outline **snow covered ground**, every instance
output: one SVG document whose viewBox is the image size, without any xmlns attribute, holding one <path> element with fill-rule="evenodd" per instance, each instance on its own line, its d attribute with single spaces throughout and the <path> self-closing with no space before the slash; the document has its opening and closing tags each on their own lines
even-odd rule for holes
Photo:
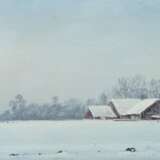
<svg viewBox="0 0 160 160">
<path fill-rule="evenodd" d="M 134 160 L 160 160 L 160 122 L 156 121 L 123 122 L 103 121 L 99 120 L 91 121 L 84 120 L 80 121 L 37 121 L 0 123 L 0 160 L 90 160 Z M 124 151 L 129 147 L 135 147 L 137 151 L 133 153 Z M 62 153 L 58 153 L 58 151 L 62 151 Z"/>
</svg>

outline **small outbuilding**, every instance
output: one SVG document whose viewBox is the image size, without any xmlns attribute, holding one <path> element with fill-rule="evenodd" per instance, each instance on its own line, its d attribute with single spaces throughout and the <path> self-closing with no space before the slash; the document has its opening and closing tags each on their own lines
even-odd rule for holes
<svg viewBox="0 0 160 160">
<path fill-rule="evenodd" d="M 85 115 L 85 118 L 88 119 L 113 119 L 117 117 L 115 113 L 113 111 L 111 107 L 107 105 L 96 105 L 92 106 L 89 106 L 87 111 Z"/>
<path fill-rule="evenodd" d="M 143 100 L 139 103 L 137 104 L 132 108 L 125 113 L 128 117 L 128 118 L 133 119 L 160 119 L 160 100 L 158 99 L 145 99 Z"/>
</svg>

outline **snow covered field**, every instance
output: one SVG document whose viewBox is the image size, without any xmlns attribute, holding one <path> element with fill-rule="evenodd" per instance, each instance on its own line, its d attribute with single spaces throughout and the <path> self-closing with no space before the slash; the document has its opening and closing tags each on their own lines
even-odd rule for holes
<svg viewBox="0 0 160 160">
<path fill-rule="evenodd" d="M 90 121 L 83 120 L 81 121 L 38 121 L 18 122 L 0 123 L 0 160 L 90 160 L 134 160 L 160 160 L 160 122 L 154 121 L 123 122 L 103 121 L 98 120 Z M 128 147 L 134 147 L 138 150 L 134 153 L 124 151 Z M 58 151 L 62 151 L 62 153 L 58 153 Z"/>
</svg>

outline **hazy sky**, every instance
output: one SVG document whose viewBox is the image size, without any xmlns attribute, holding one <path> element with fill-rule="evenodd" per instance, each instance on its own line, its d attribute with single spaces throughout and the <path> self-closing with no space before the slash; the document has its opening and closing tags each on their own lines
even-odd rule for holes
<svg viewBox="0 0 160 160">
<path fill-rule="evenodd" d="M 0 82 L 0 105 L 4 106 L 18 93 L 23 94 L 25 98 L 31 101 L 47 101 L 56 94 L 65 99 L 72 97 L 86 98 L 95 96 L 113 85 L 118 77 L 124 76 L 128 76 L 136 74 L 142 74 L 149 78 L 160 78 L 160 1 L 158 0 L 67 0 L 0 0 Z"/>
</svg>

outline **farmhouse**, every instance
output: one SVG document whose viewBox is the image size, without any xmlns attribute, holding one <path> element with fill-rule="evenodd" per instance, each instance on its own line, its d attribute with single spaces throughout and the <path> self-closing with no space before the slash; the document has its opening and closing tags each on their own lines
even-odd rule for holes
<svg viewBox="0 0 160 160">
<path fill-rule="evenodd" d="M 140 102 L 142 101 L 139 99 L 112 99 L 109 103 L 108 105 L 111 106 L 112 109 L 115 114 L 116 114 L 117 118 L 125 118 L 126 116 L 127 111 L 128 111 L 134 107 L 134 106 Z"/>
<path fill-rule="evenodd" d="M 125 113 L 128 117 L 128 118 L 133 119 L 160 119 L 160 100 L 158 99 L 145 99 L 138 103 L 132 108 Z"/>
<path fill-rule="evenodd" d="M 113 119 L 117 117 L 115 113 L 113 111 L 111 107 L 106 105 L 96 105 L 92 106 L 89 106 L 87 111 L 85 115 L 85 118 L 88 119 Z"/>
</svg>

